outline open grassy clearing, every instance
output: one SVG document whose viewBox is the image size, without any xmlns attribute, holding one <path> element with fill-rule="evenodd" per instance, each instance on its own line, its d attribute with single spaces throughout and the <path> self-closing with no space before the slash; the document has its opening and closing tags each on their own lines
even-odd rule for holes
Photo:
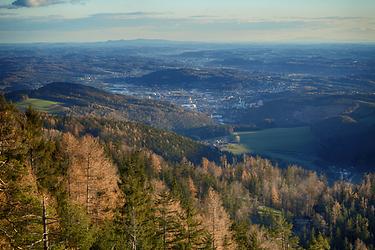
<svg viewBox="0 0 375 250">
<path fill-rule="evenodd" d="M 22 109 L 26 109 L 27 108 L 30 106 L 35 109 L 39 111 L 47 112 L 52 113 L 61 111 L 61 106 L 59 106 L 60 103 L 52 101 L 40 99 L 33 98 L 29 98 L 27 99 L 17 103 L 16 106 Z"/>
<path fill-rule="evenodd" d="M 317 140 L 312 133 L 309 127 L 297 127 L 293 128 L 281 128 L 267 129 L 258 131 L 254 131 L 234 133 L 234 136 L 240 136 L 240 144 L 230 144 L 224 149 L 236 154 L 248 153 L 257 154 L 275 159 L 302 164 L 307 164 L 316 159 L 316 153 L 314 149 L 316 145 Z"/>
<path fill-rule="evenodd" d="M 249 151 L 247 147 L 241 144 L 230 144 L 226 145 L 223 149 L 224 151 L 228 151 L 234 154 L 240 155 L 241 154 L 248 153 Z"/>
</svg>

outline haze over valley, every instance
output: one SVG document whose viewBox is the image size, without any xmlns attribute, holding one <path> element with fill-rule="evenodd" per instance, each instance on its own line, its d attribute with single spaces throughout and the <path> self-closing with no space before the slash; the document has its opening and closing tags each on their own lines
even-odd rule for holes
<svg viewBox="0 0 375 250">
<path fill-rule="evenodd" d="M 181 120 L 178 126 L 156 122 L 152 114 L 137 114 L 145 118 L 136 119 L 156 127 L 173 130 L 181 134 L 236 154 L 250 153 L 267 157 L 282 165 L 297 164 L 327 174 L 331 179 L 355 178 L 372 169 L 374 148 L 373 141 L 375 77 L 374 46 L 349 44 L 312 45 L 240 44 L 207 44 L 144 40 L 84 44 L 34 45 L 2 46 L 2 90 L 17 101 L 33 98 L 60 102 L 61 106 L 78 105 L 69 98 L 75 91 L 68 94 L 37 90 L 52 82 L 67 82 L 91 86 L 111 93 L 132 96 L 139 99 L 172 104 L 183 113 L 195 113 L 194 118 L 202 121 L 191 124 L 181 116 L 175 116 L 174 121 Z M 273 132 L 278 128 L 288 129 L 288 136 L 295 137 L 298 143 L 291 145 L 283 139 L 273 146 Z M 221 133 L 210 133 L 212 137 L 199 135 L 199 128 L 211 130 L 222 126 Z M 250 136 L 264 130 L 261 143 Z M 111 108 L 122 110 L 123 101 L 119 99 Z M 101 111 L 104 115 L 122 116 L 108 109 Z M 324 152 L 327 147 L 335 149 L 328 155 Z M 128 114 L 121 119 L 135 120 Z M 348 144 L 348 146 L 337 145 L 338 141 Z M 267 131 L 271 132 L 272 136 L 267 137 Z M 359 144 L 365 148 L 358 150 Z M 187 130 L 193 126 L 195 130 Z"/>
<path fill-rule="evenodd" d="M 162 0 L 2 0 L 0 4 L 0 249 L 87 250 L 312 250 L 375 250 L 375 1 L 371 0 L 231 0 Z"/>
</svg>

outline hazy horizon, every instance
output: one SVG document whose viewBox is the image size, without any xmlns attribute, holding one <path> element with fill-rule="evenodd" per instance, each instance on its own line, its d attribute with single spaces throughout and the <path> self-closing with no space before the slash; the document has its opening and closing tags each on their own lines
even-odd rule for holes
<svg viewBox="0 0 375 250">
<path fill-rule="evenodd" d="M 0 43 L 24 43 L 47 42 L 53 43 L 66 42 L 92 42 L 112 40 L 159 39 L 174 41 L 188 41 L 218 43 L 259 43 L 263 42 L 286 43 L 375 43 L 375 19 L 373 15 L 375 8 L 375 2 L 368 0 L 336 0 L 328 1 L 318 0 L 311 2 L 292 0 L 288 0 L 281 2 L 276 0 L 254 1 L 237 0 L 228 2 L 223 0 L 190 1 L 186 2 L 168 0 L 158 1 L 154 0 L 128 1 L 111 0 L 107 1 L 93 0 L 4 0 L 0 5 Z"/>
<path fill-rule="evenodd" d="M 282 46 L 295 45 L 300 46 L 339 45 L 364 45 L 375 46 L 375 41 L 274 41 L 276 42 L 270 41 L 210 41 L 188 40 L 173 40 L 158 38 L 134 38 L 130 39 L 105 40 L 87 41 L 31 41 L 25 42 L 21 41 L 11 42 L 0 42 L 0 45 L 43 45 L 41 44 L 50 45 L 75 45 L 96 44 L 117 43 L 121 42 L 126 43 L 135 43 L 139 42 L 143 44 L 133 44 L 137 46 L 141 46 L 164 45 L 160 43 L 168 43 L 177 45 L 192 44 L 192 45 L 197 44 L 197 45 L 202 44 L 224 46 L 226 45 L 231 46 L 247 46 L 245 45 L 254 46 Z"/>
</svg>

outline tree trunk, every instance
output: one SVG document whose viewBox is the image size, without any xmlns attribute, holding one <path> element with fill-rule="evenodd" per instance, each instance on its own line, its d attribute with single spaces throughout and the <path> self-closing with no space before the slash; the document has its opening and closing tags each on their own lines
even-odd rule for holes
<svg viewBox="0 0 375 250">
<path fill-rule="evenodd" d="M 89 178 L 90 170 L 89 172 L 90 168 L 90 154 L 89 152 L 87 160 L 86 177 L 86 213 L 89 214 Z"/>
<path fill-rule="evenodd" d="M 47 219 L 47 215 L 45 203 L 45 198 L 43 195 L 43 213 L 42 217 L 43 225 L 43 243 L 44 247 L 43 248 L 44 250 L 48 250 L 49 249 L 48 238 L 48 230 L 47 223 L 48 225 Z"/>
</svg>

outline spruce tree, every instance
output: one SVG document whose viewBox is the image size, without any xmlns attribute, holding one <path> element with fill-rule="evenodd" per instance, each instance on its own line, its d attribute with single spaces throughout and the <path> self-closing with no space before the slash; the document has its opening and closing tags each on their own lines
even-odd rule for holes
<svg viewBox="0 0 375 250">
<path fill-rule="evenodd" d="M 157 231 L 157 235 L 159 243 L 160 249 L 176 249 L 179 244 L 181 240 L 180 233 L 183 229 L 180 218 L 182 217 L 179 204 L 172 196 L 167 190 L 163 190 L 158 196 L 159 196 L 156 203 L 156 213 Z"/>
<path fill-rule="evenodd" d="M 330 248 L 329 241 L 321 234 L 319 234 L 316 238 L 313 233 L 312 236 L 308 249 L 309 250 L 330 250 Z"/>
<path fill-rule="evenodd" d="M 115 219 L 116 235 L 117 242 L 116 249 L 130 249 L 134 250 L 139 249 L 154 249 L 156 244 L 156 225 L 154 216 L 155 214 L 154 209 L 155 205 L 152 200 L 151 195 L 151 191 L 149 183 L 145 174 L 145 166 L 142 158 L 139 154 L 135 154 L 127 158 L 123 158 L 119 167 L 121 178 L 120 188 L 123 192 L 125 196 L 125 200 L 124 204 L 119 210 Z"/>
<path fill-rule="evenodd" d="M 192 200 L 189 200 L 184 206 L 185 212 L 182 219 L 183 219 L 185 227 L 181 234 L 183 249 L 191 250 L 194 249 L 206 249 L 212 245 L 212 241 L 208 238 L 210 237 L 209 233 L 204 229 L 201 218 L 196 209 Z"/>
</svg>

